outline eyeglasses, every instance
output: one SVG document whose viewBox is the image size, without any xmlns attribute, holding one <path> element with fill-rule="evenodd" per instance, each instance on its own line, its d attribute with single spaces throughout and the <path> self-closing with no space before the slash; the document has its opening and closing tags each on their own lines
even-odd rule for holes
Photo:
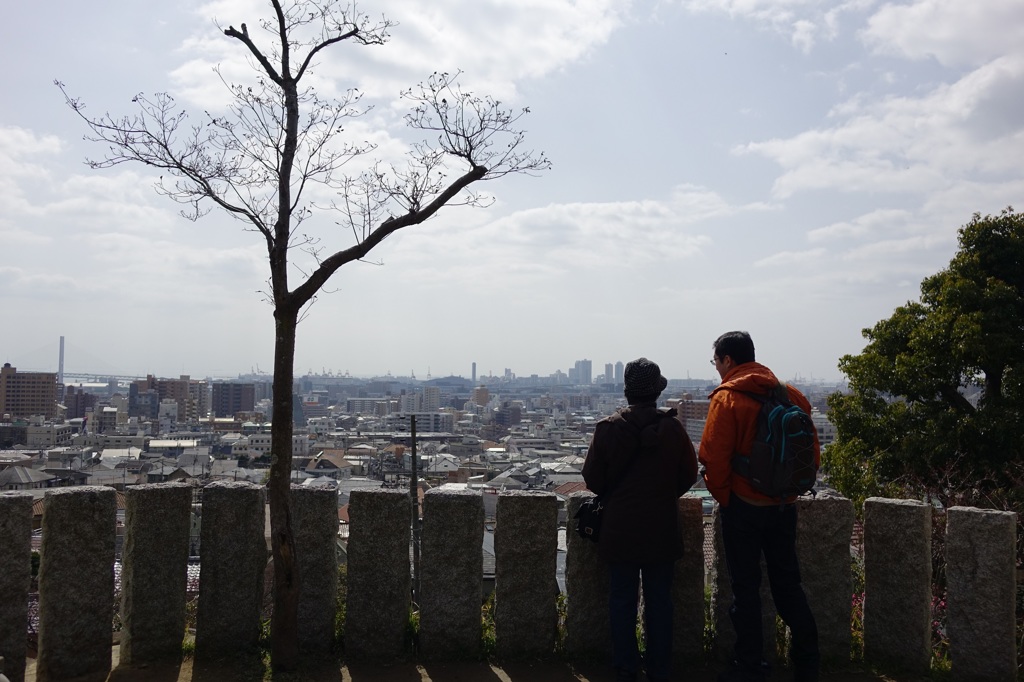
<svg viewBox="0 0 1024 682">
<path fill-rule="evenodd" d="M 710 364 L 715 365 L 716 365 L 718 361 L 717 357 L 710 359 Z"/>
</svg>

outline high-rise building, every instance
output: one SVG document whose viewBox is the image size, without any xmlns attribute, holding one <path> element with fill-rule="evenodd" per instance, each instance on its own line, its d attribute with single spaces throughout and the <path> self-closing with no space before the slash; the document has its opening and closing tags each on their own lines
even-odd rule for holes
<svg viewBox="0 0 1024 682">
<path fill-rule="evenodd" d="M 214 417 L 231 417 L 240 412 L 252 412 L 255 407 L 255 385 L 251 383 L 218 382 L 212 384 L 212 403 L 211 408 Z"/>
<path fill-rule="evenodd" d="M 424 386 L 422 394 L 422 410 L 425 412 L 431 412 L 439 410 L 441 406 L 441 392 L 439 387 L 435 386 Z"/>
<path fill-rule="evenodd" d="M 40 414 L 46 418 L 57 417 L 58 392 L 57 374 L 50 372 L 19 372 L 7 362 L 0 370 L 0 415 L 9 414 L 13 417 L 29 417 Z"/>
<path fill-rule="evenodd" d="M 477 363 L 473 361 L 472 366 L 472 376 L 471 380 L 474 385 L 476 383 L 477 373 Z"/>
<path fill-rule="evenodd" d="M 611 383 L 614 381 L 613 372 L 613 367 L 612 363 L 606 363 L 605 366 L 604 383 Z"/>
<path fill-rule="evenodd" d="M 579 385 L 589 385 L 593 383 L 592 370 L 592 361 L 588 359 L 584 359 L 576 362 L 575 365 L 576 383 Z"/>
<path fill-rule="evenodd" d="M 615 365 L 615 384 L 624 384 L 624 365 L 621 361 L 617 361 Z"/>
</svg>

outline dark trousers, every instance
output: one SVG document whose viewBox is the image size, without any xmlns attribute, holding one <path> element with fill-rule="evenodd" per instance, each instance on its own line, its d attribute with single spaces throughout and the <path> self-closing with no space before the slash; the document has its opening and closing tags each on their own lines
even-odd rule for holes
<svg viewBox="0 0 1024 682">
<path fill-rule="evenodd" d="M 795 543 L 797 514 L 795 504 L 764 506 L 752 505 L 732 495 L 728 506 L 721 510 L 724 545 L 734 598 L 730 613 L 736 634 L 735 657 L 738 664 L 748 671 L 760 674 L 763 644 L 760 591 L 761 577 L 760 558 L 764 555 L 772 596 L 778 613 L 792 633 L 790 656 L 797 680 L 816 680 L 820 663 L 817 627 L 802 587 Z"/>
<path fill-rule="evenodd" d="M 671 665 L 672 629 L 672 608 L 671 591 L 674 563 L 669 561 L 646 564 L 610 563 L 610 587 L 609 598 L 611 635 L 613 648 L 613 665 L 619 673 L 634 674 L 639 671 L 640 663 L 636 634 L 639 591 L 642 577 L 646 639 L 646 652 L 643 663 L 650 680 L 669 680 Z"/>
</svg>

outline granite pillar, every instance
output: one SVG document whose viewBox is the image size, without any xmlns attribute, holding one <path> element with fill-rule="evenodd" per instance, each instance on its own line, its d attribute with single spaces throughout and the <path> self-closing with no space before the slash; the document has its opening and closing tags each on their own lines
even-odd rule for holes
<svg viewBox="0 0 1024 682">
<path fill-rule="evenodd" d="M 406 653 L 406 634 L 409 621 L 411 592 L 410 551 L 412 508 L 408 491 L 373 488 L 354 490 L 351 495 L 349 508 L 350 530 L 348 549 L 348 596 L 345 639 L 346 652 L 353 657 L 386 660 L 396 659 Z"/>
<path fill-rule="evenodd" d="M 797 549 L 803 587 L 818 628 L 820 652 L 823 660 L 841 665 L 849 663 L 851 647 L 851 619 L 852 579 L 850 545 L 854 519 L 853 503 L 845 497 L 798 498 Z"/>
<path fill-rule="evenodd" d="M 482 574 L 483 570 L 482 550 L 484 513 L 481 491 L 475 490 L 454 490 L 434 489 L 426 492 L 423 501 L 423 515 L 420 593 L 419 647 L 425 659 L 475 658 L 479 656 L 481 641 Z"/>
<path fill-rule="evenodd" d="M 249 654 L 258 648 L 260 634 L 264 591 L 263 578 L 268 556 L 265 534 L 265 488 L 246 482 L 223 481 L 210 483 L 203 488 L 201 534 L 200 578 L 194 655 L 201 660 L 213 660 Z"/>
<path fill-rule="evenodd" d="M 953 678 L 958 680 L 997 681 L 1017 679 L 1015 610 L 1016 590 L 1016 513 L 951 506 L 948 510 L 945 549 L 947 590 L 947 621 Z"/>
<path fill-rule="evenodd" d="M 702 501 L 695 497 L 683 497 L 678 500 L 678 521 L 684 549 L 682 558 L 676 562 L 672 589 L 673 609 L 673 650 L 674 666 L 677 672 L 704 662 L 703 641 L 705 620 L 704 613 L 704 575 L 705 561 L 703 548 L 704 536 Z"/>
<path fill-rule="evenodd" d="M 291 487 L 292 519 L 300 581 L 298 608 L 298 634 L 300 651 L 313 655 L 323 655 L 331 650 L 335 637 L 335 620 L 337 608 L 338 575 L 337 544 L 339 523 L 337 491 L 325 488 L 310 488 L 295 485 Z"/>
<path fill-rule="evenodd" d="M 185 625 L 185 612 L 192 487 L 182 483 L 132 486 L 126 489 L 125 537 L 122 561 L 121 618 L 122 622 L 120 662 L 127 665 L 138 665 L 153 661 L 180 657 Z"/>
<path fill-rule="evenodd" d="M 496 574 L 495 591 L 495 629 L 497 656 L 508 659 L 523 657 L 544 657 L 553 653 L 557 626 L 557 593 L 556 569 L 558 504 L 555 494 L 536 491 L 511 491 L 499 495 L 496 512 L 495 549 Z"/>
<path fill-rule="evenodd" d="M 931 506 L 915 500 L 893 500 L 881 498 L 868 498 L 864 504 L 865 584 L 864 621 L 864 657 L 866 663 L 888 670 L 901 670 L 916 674 L 926 674 L 929 670 L 931 653 L 930 622 L 931 590 Z"/>
<path fill-rule="evenodd" d="M 38 682 L 47 682 L 76 678 L 82 682 L 105 680 L 112 666 L 112 624 L 114 609 L 114 581 L 116 494 L 113 488 L 97 486 L 80 486 L 47 491 L 44 499 L 41 554 L 39 573 L 39 645 L 36 674 Z"/>
<path fill-rule="evenodd" d="M 5 661 L 3 671 L 12 682 L 23 682 L 27 652 L 26 635 L 28 619 L 27 606 L 31 575 L 31 530 L 33 497 L 28 492 L 6 491 L 0 493 L 0 596 L 0 655 Z"/>
<path fill-rule="evenodd" d="M 607 565 L 598 555 L 597 544 L 578 535 L 575 531 L 575 515 L 585 500 L 595 496 L 590 491 L 577 491 L 569 495 L 568 502 L 566 538 L 567 551 L 566 560 L 566 647 L 570 656 L 575 660 L 608 660 L 611 647 L 609 616 L 609 576 Z"/>
</svg>

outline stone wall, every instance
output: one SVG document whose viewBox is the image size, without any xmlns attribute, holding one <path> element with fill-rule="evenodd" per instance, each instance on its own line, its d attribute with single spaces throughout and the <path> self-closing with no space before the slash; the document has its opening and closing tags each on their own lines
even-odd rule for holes
<svg viewBox="0 0 1024 682">
<path fill-rule="evenodd" d="M 46 491 L 40 587 L 39 680 L 104 679 L 111 665 L 115 509 L 113 489 L 82 487 Z M 1015 516 L 1000 512 L 955 507 L 949 511 L 947 532 L 948 628 L 955 679 L 1014 679 Z M 865 506 L 865 658 L 876 667 L 927 671 L 929 638 L 931 507 L 917 502 L 871 498 Z M 201 658 L 228 656 L 257 645 L 267 556 L 264 534 L 264 489 L 248 483 L 214 483 L 203 489 L 203 552 L 195 655 Z M 412 506 L 405 490 L 355 490 L 351 500 L 345 657 L 392 660 L 412 654 L 410 553 Z M 172 483 L 129 490 L 123 577 L 121 660 L 142 664 L 159 657 L 180 655 L 184 605 L 183 588 L 190 489 Z M 440 660 L 478 656 L 480 641 L 482 502 L 479 492 L 435 490 L 424 496 L 419 656 Z M 495 537 L 497 654 L 504 659 L 552 655 L 557 639 L 555 567 L 558 499 L 550 493 L 516 492 L 498 496 Z M 806 591 L 819 625 L 823 654 L 839 664 L 848 659 L 851 582 L 849 541 L 853 508 L 846 499 L 820 498 L 799 501 L 798 547 Z M 677 566 L 673 596 L 676 627 L 674 645 L 678 669 L 703 662 L 703 569 L 707 562 L 714 604 L 715 658 L 727 659 L 732 640 L 724 560 L 702 553 L 703 521 L 698 502 L 682 500 L 679 515 L 686 553 Z M 300 636 L 306 650 L 323 654 L 333 641 L 333 599 L 336 588 L 336 499 L 320 492 L 293 490 L 295 525 L 301 575 Z M 18 682 L 25 665 L 24 634 L 31 511 L 27 494 L 2 494 L 0 498 L 0 647 L 10 679 Z M 565 648 L 572 658 L 608 659 L 607 576 L 592 544 L 567 531 Z M 571 516 L 589 493 L 575 493 L 568 502 Z"/>
</svg>

